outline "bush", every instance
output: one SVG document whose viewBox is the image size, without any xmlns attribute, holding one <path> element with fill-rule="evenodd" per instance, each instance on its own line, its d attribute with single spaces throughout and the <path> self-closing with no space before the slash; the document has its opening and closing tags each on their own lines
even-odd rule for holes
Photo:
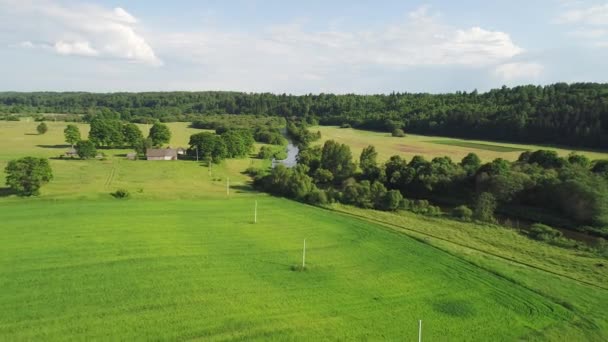
<svg viewBox="0 0 608 342">
<path fill-rule="evenodd" d="M 324 190 L 315 189 L 306 195 L 306 202 L 312 204 L 318 205 L 322 205 L 328 203 L 328 199 L 326 194 Z"/>
<path fill-rule="evenodd" d="M 473 217 L 478 220 L 488 222 L 495 222 L 494 213 L 497 205 L 495 197 L 491 193 L 487 192 L 483 192 L 478 196 L 473 214 Z"/>
<path fill-rule="evenodd" d="M 48 131 L 48 127 L 45 122 L 41 122 L 37 127 L 37 132 L 40 134 L 44 134 Z"/>
<path fill-rule="evenodd" d="M 395 211 L 400 208 L 399 207 L 403 200 L 403 196 L 401 194 L 398 190 L 389 190 L 383 195 L 381 202 L 381 206 L 377 209 L 380 209 L 386 211 Z"/>
<path fill-rule="evenodd" d="M 528 232 L 529 236 L 537 240 L 545 241 L 549 241 L 557 239 L 562 237 L 562 233 L 559 231 L 549 226 L 542 224 L 536 223 L 531 226 Z"/>
<path fill-rule="evenodd" d="M 460 205 L 462 206 L 455 207 L 452 211 L 452 216 L 461 220 L 465 221 L 469 221 L 472 219 L 473 215 L 473 211 L 465 205 Z"/>
<path fill-rule="evenodd" d="M 392 136 L 395 137 L 405 137 L 405 134 L 403 130 L 398 128 L 392 131 Z"/>
<path fill-rule="evenodd" d="M 263 169 L 252 166 L 251 166 L 247 168 L 244 173 L 252 177 L 256 177 L 256 176 L 265 174 L 265 172 Z"/>
<path fill-rule="evenodd" d="M 348 123 L 345 123 L 341 124 L 340 128 L 352 128 L 352 126 Z"/>
<path fill-rule="evenodd" d="M 123 189 L 119 189 L 112 193 L 111 194 L 112 196 L 117 199 L 126 199 L 130 197 L 130 194 L 128 190 Z"/>
</svg>

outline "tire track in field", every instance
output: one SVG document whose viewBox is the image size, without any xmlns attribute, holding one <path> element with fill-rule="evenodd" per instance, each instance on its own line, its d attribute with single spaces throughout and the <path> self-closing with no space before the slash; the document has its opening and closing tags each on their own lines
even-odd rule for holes
<svg viewBox="0 0 608 342">
<path fill-rule="evenodd" d="M 116 170 L 116 167 L 113 166 L 104 184 L 104 187 L 109 188 L 111 185 L 114 179 Z"/>
<path fill-rule="evenodd" d="M 547 269 L 528 263 L 480 249 L 478 248 L 452 241 L 448 239 L 425 232 L 377 219 L 367 217 L 360 215 L 327 208 L 320 207 L 320 208 L 347 216 L 354 217 L 366 221 L 376 223 L 391 229 L 393 231 L 399 231 L 395 229 L 398 229 L 412 232 L 446 242 L 491 256 L 517 264 L 541 271 L 564 278 L 586 285 L 608 291 L 608 287 L 600 285 L 584 280 L 578 279 L 574 277 Z M 408 234 L 411 237 L 434 248 L 441 250 L 458 258 L 481 268 L 481 266 L 472 263 L 447 250 L 432 245 L 422 239 L 416 237 Z M 493 273 L 498 275 L 498 273 L 491 270 L 487 270 Z"/>
</svg>

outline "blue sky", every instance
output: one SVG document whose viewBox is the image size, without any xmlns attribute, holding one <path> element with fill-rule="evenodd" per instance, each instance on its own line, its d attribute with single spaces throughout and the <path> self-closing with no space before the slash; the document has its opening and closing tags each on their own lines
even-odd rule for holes
<svg viewBox="0 0 608 342">
<path fill-rule="evenodd" d="M 117 91 L 216 90 L 287 93 L 334 93 L 441 92 L 476 89 L 483 91 L 504 85 L 535 84 L 587 81 L 606 82 L 608 78 L 608 1 L 547 0 L 529 1 L 319 1 L 264 1 L 258 0 L 222 1 L 129 1 L 0 0 L 0 90 L 33 91 L 37 90 L 110 92 Z"/>
</svg>

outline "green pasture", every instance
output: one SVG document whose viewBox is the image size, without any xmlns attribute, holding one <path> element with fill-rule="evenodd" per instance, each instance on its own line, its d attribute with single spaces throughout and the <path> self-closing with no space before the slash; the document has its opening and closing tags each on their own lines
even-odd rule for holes
<svg viewBox="0 0 608 342">
<path fill-rule="evenodd" d="M 322 132 L 322 140 L 316 143 L 322 144 L 325 140 L 335 140 L 350 146 L 354 155 L 357 159 L 362 149 L 369 145 L 374 145 L 379 155 L 379 160 L 386 160 L 394 155 L 399 155 L 409 160 L 416 155 L 421 155 L 431 159 L 435 157 L 447 156 L 458 162 L 470 152 L 474 152 L 484 161 L 490 161 L 497 158 L 501 158 L 513 161 L 517 159 L 522 152 L 528 150 L 549 149 L 557 151 L 560 155 L 565 156 L 574 151 L 587 156 L 591 159 L 608 159 L 608 153 L 603 152 L 583 151 L 547 146 L 516 144 L 483 141 L 455 139 L 442 137 L 433 137 L 408 134 L 404 137 L 392 137 L 390 133 L 368 131 L 353 129 L 345 129 L 334 126 L 315 126 L 310 130 Z"/>
<path fill-rule="evenodd" d="M 2 203 L 3 232 L 0 242 L 0 311 L 0 340 L 191 340 L 414 340 L 417 335 L 417 319 L 423 319 L 425 341 L 448 341 L 473 339 L 483 341 L 553 339 L 599 339 L 603 334 L 576 312 L 532 290 L 447 253 L 372 223 L 280 199 L 258 195 L 259 221 L 253 225 L 254 198 L 236 197 L 228 199 L 190 200 L 128 200 L 64 201 L 30 200 Z M 307 271 L 293 272 L 290 267 L 301 263 L 303 239 L 307 241 Z"/>
</svg>

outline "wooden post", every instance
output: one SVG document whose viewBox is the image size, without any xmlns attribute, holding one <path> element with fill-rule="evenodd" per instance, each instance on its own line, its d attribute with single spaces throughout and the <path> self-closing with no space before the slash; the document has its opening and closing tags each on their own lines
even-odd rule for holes
<svg viewBox="0 0 608 342">
<path fill-rule="evenodd" d="M 303 254 L 302 267 L 304 270 L 305 266 L 306 250 L 306 239 L 304 239 L 303 248 Z"/>
<path fill-rule="evenodd" d="M 254 217 L 254 223 L 257 223 L 257 199 L 255 202 Z"/>
<path fill-rule="evenodd" d="M 421 342 L 422 340 L 422 320 L 419 320 L 419 328 L 418 341 Z"/>
</svg>

